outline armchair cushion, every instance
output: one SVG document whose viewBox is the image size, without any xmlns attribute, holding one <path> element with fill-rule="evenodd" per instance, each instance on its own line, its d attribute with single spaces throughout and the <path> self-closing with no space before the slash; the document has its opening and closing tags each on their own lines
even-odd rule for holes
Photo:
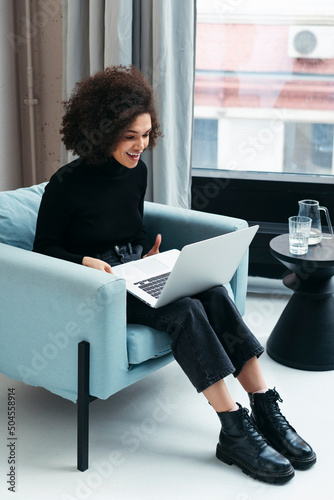
<svg viewBox="0 0 334 500">
<path fill-rule="evenodd" d="M 0 242 L 27 250 L 32 250 L 35 235 L 37 215 L 41 199 L 46 183 L 42 183 L 28 188 L 22 188 L 15 190 L 0 193 Z"/>
<path fill-rule="evenodd" d="M 160 357 L 171 352 L 170 340 L 168 334 L 163 331 L 157 331 L 147 326 L 141 325 L 135 325 L 129 324 L 127 327 L 127 345 L 129 364 L 139 364 L 150 359 Z"/>
</svg>

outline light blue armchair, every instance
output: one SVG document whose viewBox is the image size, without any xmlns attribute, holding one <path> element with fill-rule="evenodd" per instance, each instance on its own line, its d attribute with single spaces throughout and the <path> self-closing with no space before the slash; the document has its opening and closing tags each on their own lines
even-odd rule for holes
<svg viewBox="0 0 334 500">
<path fill-rule="evenodd" d="M 168 334 L 162 331 L 158 333 L 148 327 L 137 325 L 126 325 L 126 293 L 124 280 L 96 270 L 32 252 L 37 214 L 45 184 L 0 193 L 0 290 L 1 326 L 0 372 L 12 379 L 22 381 L 33 386 L 39 386 L 78 404 L 78 470 L 88 469 L 88 406 L 90 401 L 97 398 L 104 399 L 173 361 Z M 181 249 L 185 244 L 246 227 L 248 223 L 239 219 L 203 213 L 145 202 L 145 224 L 149 238 L 153 242 L 158 231 L 163 235 L 162 251 L 172 248 Z M 227 288 L 239 310 L 243 315 L 247 285 L 248 257 L 246 254 Z"/>
</svg>

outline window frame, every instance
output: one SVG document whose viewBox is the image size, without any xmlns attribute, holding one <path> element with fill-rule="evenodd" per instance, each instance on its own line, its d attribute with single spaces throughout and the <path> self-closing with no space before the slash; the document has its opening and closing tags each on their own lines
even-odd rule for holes
<svg viewBox="0 0 334 500">
<path fill-rule="evenodd" d="M 318 26 L 330 26 L 334 29 L 334 3 L 327 0 L 319 0 L 315 5 L 314 0 L 305 0 L 302 4 L 288 0 L 273 3 L 267 0 L 227 0 L 210 0 L 197 0 L 197 23 L 214 24 L 237 24 L 290 26 L 294 27 L 303 25 Z M 303 123 L 321 123 L 334 125 L 334 111 L 309 109 L 276 108 L 250 108 L 212 107 L 208 106 L 201 110 L 195 100 L 194 111 L 194 118 L 221 119 L 233 119 L 239 116 L 247 117 L 254 113 L 254 109 L 258 117 L 283 121 L 283 125 L 288 122 Z M 217 169 L 201 168 L 192 165 L 192 172 L 194 176 L 225 177 L 243 179 L 276 180 L 290 182 L 315 183 L 334 183 L 334 133 L 333 135 L 332 158 L 332 174 L 318 173 L 257 171 L 244 169 L 242 165 L 236 170 L 231 170 L 219 167 L 221 154 L 218 149 L 218 156 Z M 307 79 L 318 78 L 327 80 L 327 75 L 298 74 L 291 72 L 291 74 L 276 74 L 275 78 L 282 79 L 282 83 L 303 78 Z M 196 77 L 216 74 L 222 77 L 229 77 L 229 71 L 213 71 L 194 68 Z M 236 77 L 242 78 L 243 71 L 232 74 Z M 334 76 L 330 74 L 328 80 L 334 81 Z M 260 74 L 264 78 L 268 78 L 268 74 Z"/>
</svg>

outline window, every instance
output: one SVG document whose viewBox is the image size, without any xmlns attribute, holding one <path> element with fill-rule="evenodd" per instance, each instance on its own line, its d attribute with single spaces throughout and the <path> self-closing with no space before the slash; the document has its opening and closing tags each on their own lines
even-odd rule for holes
<svg viewBox="0 0 334 500">
<path fill-rule="evenodd" d="M 196 168 L 216 168 L 217 164 L 218 148 L 218 119 L 196 118 L 194 122 L 194 130 L 193 153 Z"/>
<path fill-rule="evenodd" d="M 294 181 L 315 182 L 334 181 L 334 0 L 303 1 L 292 0 L 197 0 L 197 39 L 194 126 L 193 165 L 194 173 L 223 170 L 225 176 L 244 178 L 266 178 Z"/>
</svg>

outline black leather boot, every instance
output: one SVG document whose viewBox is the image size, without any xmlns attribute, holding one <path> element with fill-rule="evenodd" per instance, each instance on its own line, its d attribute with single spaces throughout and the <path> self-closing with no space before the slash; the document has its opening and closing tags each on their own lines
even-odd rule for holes
<svg viewBox="0 0 334 500">
<path fill-rule="evenodd" d="M 268 483 L 277 484 L 282 484 L 290 480 L 294 475 L 294 470 L 289 461 L 270 446 L 264 438 L 258 431 L 249 417 L 248 410 L 242 407 L 238 404 L 240 410 L 228 412 L 217 413 L 220 419 L 222 426 L 217 447 L 216 457 L 229 465 L 235 464 L 246 474 L 254 478 Z"/>
<path fill-rule="evenodd" d="M 270 390 L 265 393 L 261 394 L 249 394 L 250 401 L 252 412 L 251 417 L 257 427 L 271 445 L 275 449 L 289 460 L 295 469 L 300 470 L 305 470 L 311 467 L 316 461 L 316 455 L 309 444 L 304 441 L 281 413 L 277 401 L 283 402 L 276 389 Z"/>
</svg>

